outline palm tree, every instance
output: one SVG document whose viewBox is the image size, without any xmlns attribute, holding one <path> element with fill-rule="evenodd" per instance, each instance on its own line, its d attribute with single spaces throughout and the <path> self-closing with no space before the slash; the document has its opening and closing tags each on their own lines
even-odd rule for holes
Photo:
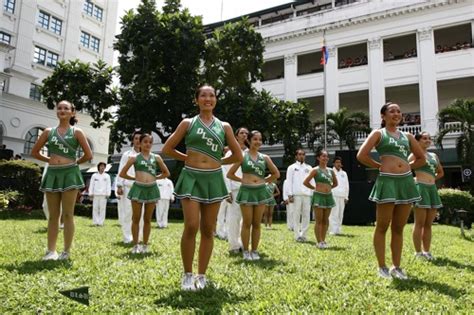
<svg viewBox="0 0 474 315">
<path fill-rule="evenodd" d="M 456 140 L 456 148 L 458 156 L 462 163 L 469 166 L 471 170 L 474 165 L 474 99 L 456 99 L 447 107 L 438 112 L 439 131 L 436 137 L 436 144 L 442 149 L 442 143 L 445 136 L 452 132 L 456 132 L 460 134 Z M 461 124 L 453 125 L 445 125 L 449 122 L 458 122 Z"/>
<path fill-rule="evenodd" d="M 350 150 L 354 150 L 357 142 L 356 132 L 364 132 L 368 133 L 372 130 L 369 126 L 370 120 L 369 116 L 363 112 L 355 112 L 349 113 L 347 108 L 343 107 L 337 112 L 327 114 L 327 138 L 329 143 L 335 140 L 339 140 L 339 147 L 341 151 L 345 143 Z M 314 129 L 313 140 L 319 140 L 323 143 L 324 131 L 324 120 L 320 120 L 314 123 Z"/>
</svg>

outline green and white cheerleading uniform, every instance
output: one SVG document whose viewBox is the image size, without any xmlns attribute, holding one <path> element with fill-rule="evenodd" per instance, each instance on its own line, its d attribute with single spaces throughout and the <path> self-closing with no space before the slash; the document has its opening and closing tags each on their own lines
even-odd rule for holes
<svg viewBox="0 0 474 315">
<path fill-rule="evenodd" d="M 77 189 L 81 189 L 85 187 L 83 179 L 78 166 L 74 161 L 73 163 L 62 165 L 49 165 L 40 185 L 40 191 L 45 192 L 62 192 Z M 75 132 L 74 127 L 70 127 L 66 132 L 64 136 L 61 136 L 57 130 L 57 126 L 51 129 L 48 135 L 47 147 L 50 155 L 57 155 L 76 161 L 79 143 L 74 134 Z"/>
<path fill-rule="evenodd" d="M 429 184 L 418 182 L 416 184 L 419 193 L 421 197 L 420 201 L 416 202 L 416 207 L 419 208 L 435 209 L 440 208 L 443 206 L 437 190 L 436 184 Z M 438 160 L 435 153 L 427 152 L 426 159 L 426 164 L 415 171 L 419 172 L 423 172 L 428 174 L 436 178 L 436 172 L 438 165 Z"/>
<path fill-rule="evenodd" d="M 277 205 L 277 203 L 274 197 L 273 196 L 275 190 L 276 184 L 274 183 L 267 183 L 266 186 L 269 192 L 272 197 L 270 201 L 266 205 L 273 206 Z"/>
<path fill-rule="evenodd" d="M 267 184 L 264 183 L 260 184 L 252 185 L 246 184 L 242 184 L 237 195 L 236 200 L 238 204 L 254 205 L 269 204 L 273 199 L 274 201 L 273 195 L 267 188 Z M 250 155 L 249 151 L 245 151 L 243 161 L 241 165 L 242 173 L 245 174 L 252 174 L 257 176 L 263 179 L 265 178 L 266 162 L 263 154 L 258 153 L 256 160 L 253 160 Z"/>
<path fill-rule="evenodd" d="M 332 194 L 332 191 L 326 193 L 315 191 L 314 190 L 312 198 L 312 203 L 313 207 L 319 208 L 332 209 L 335 205 L 335 201 Z M 332 187 L 333 183 L 333 176 L 335 176 L 332 170 L 327 168 L 324 170 L 316 166 L 317 174 L 314 178 L 316 184 L 321 183 L 326 184 Z"/>
<path fill-rule="evenodd" d="M 419 201 L 421 198 L 416 187 L 411 170 L 407 172 L 402 174 L 397 174 L 380 172 L 373 188 L 369 196 L 369 200 L 376 202 L 378 204 L 388 203 L 401 204 L 410 204 Z M 382 156 L 394 156 L 400 158 L 408 163 L 408 156 L 410 152 L 410 147 L 409 140 L 405 133 L 401 132 L 399 138 L 397 139 L 391 136 L 384 127 L 381 131 L 381 139 L 375 150 Z"/>
<path fill-rule="evenodd" d="M 214 169 L 197 169 L 186 165 L 182 170 L 177 182 L 174 193 L 177 199 L 183 199 L 187 198 L 202 203 L 213 203 L 221 201 L 228 198 L 229 194 L 225 184 L 221 167 Z M 208 126 L 200 119 L 199 115 L 193 117 L 189 126 L 185 138 L 185 143 L 187 150 L 198 152 L 203 154 L 221 163 L 225 143 L 225 131 L 222 122 L 214 116 L 212 123 Z"/>
<path fill-rule="evenodd" d="M 160 198 L 160 194 L 158 186 L 155 179 L 151 183 L 143 183 L 135 181 L 132 186 L 128 194 L 128 199 L 141 203 L 156 203 Z M 148 161 L 141 153 L 136 156 L 134 164 L 135 173 L 139 172 L 139 171 L 148 173 L 149 174 L 156 178 L 157 172 L 157 161 L 154 153 L 150 153 Z"/>
</svg>

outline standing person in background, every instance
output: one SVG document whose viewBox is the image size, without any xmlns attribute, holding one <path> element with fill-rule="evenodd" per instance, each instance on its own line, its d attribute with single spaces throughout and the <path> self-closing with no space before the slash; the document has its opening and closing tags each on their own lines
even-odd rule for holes
<svg viewBox="0 0 474 315">
<path fill-rule="evenodd" d="M 89 186 L 89 196 L 93 201 L 93 215 L 92 219 L 94 225 L 99 226 L 103 226 L 105 221 L 106 213 L 106 208 L 107 200 L 111 194 L 111 180 L 109 174 L 105 173 L 106 164 L 104 162 L 100 162 L 97 166 L 98 170 L 98 173 L 94 173 L 91 178 Z"/>
<path fill-rule="evenodd" d="M 426 160 L 426 164 L 419 168 L 415 169 L 416 178 L 415 179 L 418 190 L 422 199 L 416 203 L 414 213 L 415 223 L 413 233 L 413 241 L 415 249 L 415 257 L 420 258 L 424 258 L 428 260 L 433 260 L 434 258 L 430 251 L 432 234 L 432 224 L 437 214 L 437 210 L 443 206 L 440 199 L 436 185 L 436 181 L 444 176 L 444 170 L 436 154 L 427 151 L 431 144 L 431 135 L 427 132 L 422 132 L 414 136 L 418 142 L 425 155 Z M 409 161 L 414 161 L 414 154 L 409 155 Z"/>
<path fill-rule="evenodd" d="M 291 205 L 293 216 L 293 224 L 295 240 L 298 242 L 306 242 L 306 234 L 310 223 L 311 201 L 313 193 L 312 190 L 303 185 L 304 180 L 309 174 L 313 167 L 305 163 L 305 151 L 302 149 L 297 149 L 295 158 L 296 162 L 288 167 L 287 172 L 288 200 Z M 314 180 L 312 180 L 310 184 L 315 185 Z"/>
<path fill-rule="evenodd" d="M 280 194 L 280 190 L 279 190 L 277 185 L 273 182 L 266 184 L 267 188 L 269 192 L 272 196 L 272 198 L 268 204 L 267 205 L 264 213 L 264 217 L 263 217 L 265 225 L 268 229 L 272 229 L 273 213 L 274 208 L 277 204 L 276 199 Z"/>
<path fill-rule="evenodd" d="M 216 229 L 216 237 L 222 240 L 227 240 L 227 223 L 228 219 L 227 219 L 230 208 L 232 204 L 229 197 L 226 201 L 222 201 L 220 205 L 217 218 Z M 222 168 L 224 180 L 227 189 L 230 195 L 231 192 L 230 181 L 227 177 L 227 173 L 231 165 L 223 165 Z M 229 150 L 228 147 L 224 147 L 224 157 Z"/>
<path fill-rule="evenodd" d="M 80 190 L 85 186 L 78 164 L 84 163 L 92 159 L 92 152 L 86 138 L 84 132 L 80 129 L 73 126 L 77 123 L 75 106 L 68 101 L 63 100 L 58 103 L 56 107 L 56 112 L 59 123 L 57 127 L 49 128 L 45 129 L 35 144 L 32 149 L 32 156 L 41 161 L 48 163 L 49 165 L 45 175 L 42 179 L 40 190 L 46 193 L 49 213 L 48 228 L 48 248 L 43 260 L 66 260 L 70 258 L 70 252 L 74 235 L 75 228 L 74 223 L 74 211 L 76 199 Z M 64 218 L 64 251 L 58 256 L 56 248 L 61 210 L 61 205 Z M 49 157 L 42 154 L 41 150 L 46 143 L 48 147 Z M 81 147 L 84 153 L 78 160 L 78 148 Z"/>
<path fill-rule="evenodd" d="M 287 227 L 289 231 L 293 231 L 294 227 L 293 219 L 293 213 L 292 209 L 293 203 L 289 202 L 288 192 L 288 188 L 287 179 L 285 179 L 283 183 L 283 186 L 282 191 L 283 189 L 282 201 L 285 205 L 286 211 L 286 215 Z"/>
<path fill-rule="evenodd" d="M 413 203 L 421 199 L 416 187 L 411 170 L 423 166 L 426 162 L 424 153 L 412 134 L 399 131 L 398 126 L 402 121 L 402 114 L 398 104 L 388 102 L 381 107 L 382 128 L 373 130 L 360 148 L 356 157 L 361 163 L 372 168 L 379 169 L 380 173 L 369 196 L 369 200 L 376 202 L 376 224 L 373 242 L 379 269 L 377 274 L 384 279 L 393 277 L 404 280 L 408 278 L 405 272 L 400 268 L 403 244 L 403 231 L 408 219 Z M 391 236 L 392 266 L 390 270 L 386 267 L 385 256 L 385 242 L 386 232 L 391 226 Z M 374 147 L 380 155 L 380 162 L 374 160 L 370 154 Z M 414 156 L 413 160 L 409 163 L 408 158 L 410 151 Z"/>
<path fill-rule="evenodd" d="M 229 180 L 231 193 L 229 198 L 227 201 L 230 205 L 227 210 L 227 234 L 229 246 L 229 254 L 233 255 L 238 254 L 242 250 L 241 231 L 242 211 L 241 213 L 240 205 L 236 202 L 236 198 L 240 188 L 241 183 L 237 181 Z M 235 137 L 237 141 L 240 148 L 242 155 L 247 149 L 246 145 L 249 132 L 246 127 L 239 127 L 235 133 Z M 237 177 L 242 177 L 242 171 L 240 166 L 235 173 Z M 230 151 L 226 154 L 229 155 Z"/>
<path fill-rule="evenodd" d="M 175 188 L 175 196 L 181 200 L 184 217 L 184 228 L 181 240 L 181 253 L 184 270 L 181 284 L 182 290 L 189 290 L 204 289 L 207 284 L 206 272 L 212 254 L 214 242 L 214 232 L 218 211 L 221 201 L 229 197 L 222 173 L 222 164 L 231 164 L 242 160 L 242 154 L 239 146 L 233 134 L 232 127 L 226 122 L 220 121 L 213 113 L 217 101 L 215 89 L 207 84 L 196 89 L 195 100 L 200 113 L 192 118 L 185 118 L 166 142 L 163 147 L 163 153 L 177 160 L 184 162 L 185 166 L 182 170 Z M 194 278 L 193 271 L 193 262 L 196 244 L 196 236 L 199 229 L 201 233 L 198 262 L 198 274 Z M 184 138 L 186 146 L 186 153 L 179 152 L 175 149 Z M 223 158 L 223 149 L 226 143 L 233 155 Z"/>
<path fill-rule="evenodd" d="M 333 196 L 335 201 L 335 207 L 331 211 L 329 218 L 329 231 L 330 235 L 337 235 L 342 233 L 342 226 L 344 210 L 345 206 L 349 200 L 349 182 L 347 174 L 342 168 L 342 157 L 336 156 L 333 160 L 333 170 L 336 176 L 338 184 L 332 191 Z"/>
<path fill-rule="evenodd" d="M 170 205 L 170 201 L 174 202 L 175 198 L 174 197 L 174 186 L 172 181 L 168 178 L 164 178 L 156 181 L 160 192 L 160 198 L 156 204 L 156 212 L 157 228 L 167 228 L 168 224 L 168 213 Z"/>
<path fill-rule="evenodd" d="M 123 241 L 126 245 L 132 243 L 132 233 L 131 229 L 132 223 L 132 206 L 131 202 L 127 197 L 128 194 L 134 182 L 123 178 L 118 175 L 116 180 L 116 194 L 118 199 L 118 204 L 119 218 L 122 229 L 123 237 Z M 122 154 L 118 170 L 119 175 L 120 173 L 130 157 L 134 157 L 140 153 L 140 138 L 143 132 L 137 129 L 132 135 L 132 148 Z M 133 178 L 135 175 L 135 170 L 133 166 L 131 166 L 127 174 Z M 141 221 L 139 230 L 142 231 L 142 227 L 143 223 Z"/>
</svg>

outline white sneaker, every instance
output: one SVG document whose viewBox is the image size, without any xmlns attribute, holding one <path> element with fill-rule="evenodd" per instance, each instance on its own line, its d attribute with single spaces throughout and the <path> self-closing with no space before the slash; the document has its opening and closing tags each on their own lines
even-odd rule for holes
<svg viewBox="0 0 474 315">
<path fill-rule="evenodd" d="M 47 251 L 45 255 L 45 257 L 44 255 L 42 259 L 43 261 L 52 260 L 57 260 L 59 256 L 58 255 L 56 251 Z"/>
<path fill-rule="evenodd" d="M 57 259 L 60 260 L 68 260 L 70 257 L 70 253 L 65 251 L 63 251 L 58 257 Z"/>
<path fill-rule="evenodd" d="M 430 253 L 432 252 L 423 252 L 422 254 L 427 260 L 431 261 L 435 259 L 435 257 Z"/>
<path fill-rule="evenodd" d="M 202 274 L 198 274 L 195 278 L 195 286 L 196 290 L 201 290 L 205 288 L 207 284 L 207 280 L 205 275 Z"/>
<path fill-rule="evenodd" d="M 380 267 L 378 270 L 378 275 L 383 278 L 387 279 L 391 279 L 392 278 L 388 268 L 386 267 Z"/>
<path fill-rule="evenodd" d="M 422 252 L 415 252 L 415 258 L 419 259 L 423 259 L 426 258 Z"/>
<path fill-rule="evenodd" d="M 261 259 L 259 253 L 256 251 L 252 251 L 250 254 L 252 260 L 259 260 Z"/>
<path fill-rule="evenodd" d="M 252 259 L 252 257 L 249 251 L 245 251 L 244 249 L 243 254 L 243 259 L 247 261 L 253 260 Z"/>
<path fill-rule="evenodd" d="M 390 273 L 392 277 L 402 280 L 407 280 L 408 278 L 408 277 L 404 271 L 400 268 L 398 267 L 394 267 L 394 266 L 390 268 Z"/>
<path fill-rule="evenodd" d="M 325 247 L 324 248 L 324 243 L 322 242 L 320 242 L 316 244 L 316 247 L 319 249 L 324 249 Z"/>
<path fill-rule="evenodd" d="M 323 248 L 325 249 L 329 248 L 329 243 L 328 245 L 325 241 L 321 242 L 323 243 Z"/>
<path fill-rule="evenodd" d="M 140 245 L 136 244 L 138 245 L 134 245 L 131 251 L 132 254 L 137 254 L 141 253 L 141 250 Z"/>
<path fill-rule="evenodd" d="M 60 229 L 64 229 L 64 223 L 61 223 L 59 227 Z"/>
<path fill-rule="evenodd" d="M 148 245 L 142 245 L 140 251 L 141 253 L 145 254 L 150 252 L 149 247 Z"/>
<path fill-rule="evenodd" d="M 182 278 L 181 285 L 182 290 L 187 291 L 195 291 L 196 289 L 194 281 L 194 277 L 192 273 L 185 273 Z"/>
</svg>

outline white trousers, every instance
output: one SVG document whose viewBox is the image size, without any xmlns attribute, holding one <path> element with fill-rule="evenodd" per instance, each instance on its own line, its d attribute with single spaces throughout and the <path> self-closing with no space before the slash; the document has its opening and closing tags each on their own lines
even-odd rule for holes
<svg viewBox="0 0 474 315">
<path fill-rule="evenodd" d="M 105 196 L 94 195 L 93 198 L 93 203 L 92 220 L 94 225 L 103 225 L 105 220 L 106 214 L 106 209 L 107 197 Z"/>
<path fill-rule="evenodd" d="M 294 201 L 292 207 L 293 214 L 294 232 L 295 239 L 302 238 L 306 238 L 306 234 L 309 227 L 310 222 L 311 202 L 311 197 L 309 196 L 298 195 L 293 197 Z"/>
<path fill-rule="evenodd" d="M 330 233 L 338 234 L 341 233 L 345 203 L 345 198 L 343 197 L 334 197 L 335 202 L 335 206 L 331 211 L 329 218 L 329 228 L 328 228 Z"/>
<path fill-rule="evenodd" d="M 240 205 L 236 203 L 236 198 L 239 190 L 234 190 L 231 192 L 232 196 L 232 202 L 227 208 L 227 214 L 226 218 L 227 228 L 227 234 L 229 246 L 229 250 L 234 250 L 242 248 L 242 243 L 240 235 L 241 233 L 241 227 L 242 215 Z M 223 201 L 222 203 L 227 203 L 227 201 Z"/>
<path fill-rule="evenodd" d="M 167 227 L 168 223 L 168 213 L 170 205 L 170 199 L 160 199 L 156 204 L 156 218 L 158 227 Z"/>
<path fill-rule="evenodd" d="M 231 204 L 224 200 L 223 200 L 220 205 L 218 214 L 217 219 L 216 230 L 216 234 L 221 238 L 226 238 L 227 236 L 227 223 L 226 225 L 228 209 L 231 207 Z"/>
<path fill-rule="evenodd" d="M 286 212 L 287 226 L 289 230 L 293 230 L 294 228 L 294 220 L 293 207 L 293 203 L 288 203 L 286 206 Z"/>
<path fill-rule="evenodd" d="M 133 238 L 132 237 L 131 227 L 132 223 L 132 208 L 131 201 L 127 197 L 131 187 L 123 186 L 123 194 L 120 198 L 118 202 L 119 204 L 118 209 L 120 213 L 119 217 L 121 221 L 120 222 L 122 229 L 123 237 L 123 241 L 127 243 L 131 242 Z M 143 239 L 143 220 L 144 212 L 142 208 L 142 216 L 140 221 L 139 234 L 139 239 Z"/>
</svg>

